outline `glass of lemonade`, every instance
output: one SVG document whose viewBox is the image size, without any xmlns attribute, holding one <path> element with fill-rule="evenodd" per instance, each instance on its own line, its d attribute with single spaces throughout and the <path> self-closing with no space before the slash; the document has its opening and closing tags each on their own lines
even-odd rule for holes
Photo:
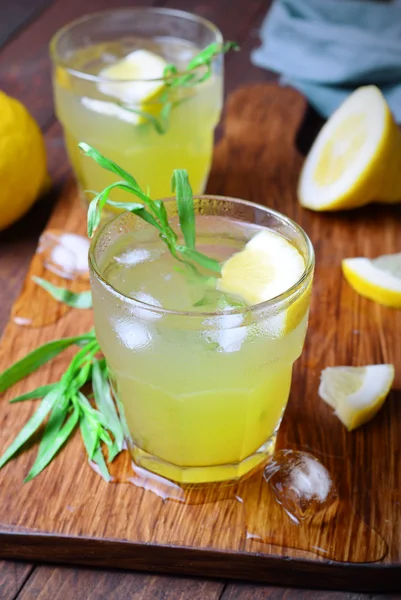
<svg viewBox="0 0 401 600">
<path fill-rule="evenodd" d="M 275 298 L 253 306 L 239 303 L 237 298 L 208 287 L 208 277 L 194 277 L 192 271 L 173 258 L 159 237 L 157 230 L 130 213 L 123 213 L 108 221 L 92 240 L 89 256 L 96 334 L 107 361 L 114 391 L 123 407 L 131 438 L 129 442 L 133 459 L 139 465 L 169 479 L 183 483 L 200 483 L 237 479 L 264 462 L 274 451 L 276 436 L 289 396 L 293 364 L 301 353 L 306 332 L 315 256 L 310 241 L 302 229 L 289 219 L 274 211 L 245 201 L 222 197 L 200 196 L 194 198 L 197 235 L 197 250 L 222 262 L 243 248 L 245 244 L 259 232 L 266 229 L 284 237 L 298 250 L 305 263 L 304 273 L 295 284 Z M 165 204 L 173 229 L 179 231 L 176 200 L 167 199 Z"/>
<path fill-rule="evenodd" d="M 140 174 L 139 184 L 146 189 L 147 182 L 152 181 L 151 196 L 157 199 L 171 195 L 170 179 L 173 168 L 186 168 L 195 194 L 203 193 L 211 164 L 214 129 L 219 119 L 222 106 L 223 64 L 222 56 L 215 57 L 212 64 L 211 75 L 207 80 L 192 87 L 180 87 L 170 96 L 173 106 L 164 133 L 158 133 L 152 121 L 152 116 L 160 121 L 165 102 L 162 98 L 164 79 L 153 75 L 160 71 L 160 60 L 174 64 L 180 72 L 198 52 L 212 43 L 223 44 L 222 34 L 214 25 L 201 17 L 181 11 L 159 8 L 133 8 L 106 11 L 80 18 L 60 30 L 51 41 L 51 54 L 54 66 L 53 78 L 56 113 L 63 127 L 67 150 L 81 190 L 100 190 L 116 180 L 116 176 L 102 169 L 78 150 L 77 142 L 86 142 L 127 170 Z M 111 198 L 118 201 L 126 199 L 126 192 L 114 189 Z"/>
</svg>

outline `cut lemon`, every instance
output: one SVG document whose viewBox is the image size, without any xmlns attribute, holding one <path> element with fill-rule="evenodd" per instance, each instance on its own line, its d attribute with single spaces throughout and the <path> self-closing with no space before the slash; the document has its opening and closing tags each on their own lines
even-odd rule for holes
<svg viewBox="0 0 401 600">
<path fill-rule="evenodd" d="M 258 233 L 248 242 L 243 250 L 234 254 L 222 265 L 222 275 L 217 284 L 221 291 L 239 296 L 249 305 L 257 304 L 273 298 L 292 287 L 301 277 L 305 269 L 305 263 L 303 257 L 295 247 L 281 235 L 266 230 Z"/>
<path fill-rule="evenodd" d="M 164 88 L 163 74 L 167 63 L 163 57 L 146 50 L 134 50 L 123 59 L 105 68 L 99 72 L 99 76 L 105 79 L 98 87 L 102 94 L 118 99 L 122 103 L 138 110 L 152 114 L 160 111 L 160 106 L 151 103 L 156 98 Z M 86 99 L 94 103 L 93 110 L 117 116 L 116 111 L 128 111 L 113 104 L 100 100 Z M 135 123 L 142 123 L 146 119 L 132 111 L 124 120 Z"/>
<path fill-rule="evenodd" d="M 333 114 L 318 135 L 306 159 L 301 172 L 298 189 L 298 195 L 301 205 L 317 211 L 347 209 L 361 206 L 373 201 L 384 202 L 394 202 L 401 201 L 401 135 L 383 96 L 375 85 L 358 88 Z"/>
<path fill-rule="evenodd" d="M 353 289 L 363 296 L 374 301 L 386 306 L 397 308 L 401 308 L 401 253 L 384 255 L 372 260 L 365 258 L 356 258 L 344 259 L 342 262 L 342 268 L 344 276 Z"/>
<path fill-rule="evenodd" d="M 382 406 L 391 388 L 394 378 L 394 366 L 390 364 L 381 364 L 362 367 L 330 367 L 323 370 L 321 374 L 321 381 L 319 389 L 319 396 L 334 409 L 337 416 L 347 428 L 350 431 L 371 420 Z"/>
</svg>

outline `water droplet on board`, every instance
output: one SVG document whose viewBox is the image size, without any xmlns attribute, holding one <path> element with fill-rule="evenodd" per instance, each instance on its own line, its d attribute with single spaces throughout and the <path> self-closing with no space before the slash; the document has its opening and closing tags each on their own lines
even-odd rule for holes
<svg viewBox="0 0 401 600">
<path fill-rule="evenodd" d="M 88 255 L 89 241 L 83 236 L 56 230 L 47 230 L 41 236 L 36 253 L 33 258 L 21 293 L 12 308 L 12 320 L 16 325 L 28 327 L 41 327 L 55 322 L 70 310 L 68 306 L 53 299 L 48 292 L 44 290 L 32 280 L 33 276 L 41 277 L 59 287 L 65 288 L 75 292 L 83 291 L 89 289 Z"/>
<path fill-rule="evenodd" d="M 192 485 L 181 485 L 139 466 L 133 462 L 129 451 L 120 453 L 113 462 L 109 465 L 109 469 L 112 479 L 112 483 L 120 483 L 129 484 L 153 494 L 160 498 L 163 502 L 168 501 L 178 502 L 187 505 L 195 505 L 212 503 L 227 499 L 236 499 L 235 492 L 237 482 L 231 482 L 220 484 Z M 94 470 L 98 472 L 96 465 L 91 465 Z"/>
<path fill-rule="evenodd" d="M 21 317 L 17 315 L 14 315 L 13 318 L 14 323 L 21 326 L 31 326 L 32 324 L 32 320 L 29 318 L 25 317 Z"/>
</svg>

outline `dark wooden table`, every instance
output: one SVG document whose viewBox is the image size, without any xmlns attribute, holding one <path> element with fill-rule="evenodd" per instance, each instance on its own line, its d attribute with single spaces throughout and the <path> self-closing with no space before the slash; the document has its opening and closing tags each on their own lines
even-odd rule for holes
<svg viewBox="0 0 401 600">
<path fill-rule="evenodd" d="M 0 235 L 0 279 L 3 299 L 0 305 L 0 329 L 5 327 L 11 305 L 19 291 L 39 235 L 47 220 L 60 188 L 70 174 L 70 169 L 64 150 L 61 129 L 54 115 L 52 97 L 48 43 L 53 33 L 63 25 L 83 14 L 110 7 L 110 0 L 0 0 L 0 89 L 22 101 L 37 119 L 45 135 L 48 152 L 49 168 L 54 185 L 52 190 L 23 220 Z M 401 595 L 384 596 L 378 595 L 372 596 L 339 592 L 301 590 L 236 583 L 123 572 L 49 566 L 0 561 L 0 598 L 4 600 L 59 599 L 74 600 L 110 598 L 114 600 L 124 599 L 145 600 L 239 600 L 286 599 L 359 600 L 370 598 L 386 598 L 401 599 Z M 255 67 L 250 62 L 250 50 L 258 44 L 258 30 L 271 0 L 141 0 L 140 5 L 166 6 L 188 10 L 204 16 L 218 25 L 227 39 L 234 39 L 241 44 L 242 52 L 228 57 L 226 65 L 226 94 L 242 84 L 272 79 L 273 75 Z M 135 0 L 119 0 L 119 6 L 135 4 Z"/>
</svg>

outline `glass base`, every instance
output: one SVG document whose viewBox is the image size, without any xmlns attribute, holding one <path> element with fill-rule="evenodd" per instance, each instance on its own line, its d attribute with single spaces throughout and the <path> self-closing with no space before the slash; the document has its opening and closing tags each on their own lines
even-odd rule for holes
<svg viewBox="0 0 401 600">
<path fill-rule="evenodd" d="M 165 461 L 155 456 L 148 453 L 134 444 L 130 449 L 131 455 L 135 463 L 139 466 L 165 478 L 183 484 L 194 484 L 220 482 L 230 480 L 237 480 L 256 468 L 274 453 L 276 440 L 276 433 L 268 440 L 256 451 L 251 455 L 239 462 L 230 464 L 203 466 L 198 467 L 184 466 L 179 466 Z"/>
</svg>

